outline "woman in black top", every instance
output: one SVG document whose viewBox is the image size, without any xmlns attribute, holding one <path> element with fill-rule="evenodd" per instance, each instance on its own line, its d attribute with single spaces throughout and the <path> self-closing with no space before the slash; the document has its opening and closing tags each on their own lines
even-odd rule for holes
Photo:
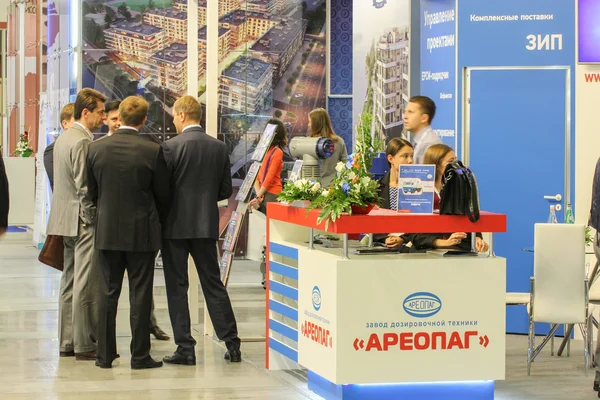
<svg viewBox="0 0 600 400">
<path fill-rule="evenodd" d="M 413 163 L 414 151 L 413 147 L 408 141 L 398 138 L 391 139 L 386 148 L 386 156 L 391 170 L 379 181 L 380 185 L 378 194 L 381 200 L 379 206 L 381 208 L 394 210 L 398 210 L 398 182 L 400 165 Z M 392 234 L 375 234 L 373 239 L 377 242 L 384 243 L 388 247 L 397 247 L 405 242 L 400 236 Z"/>
</svg>

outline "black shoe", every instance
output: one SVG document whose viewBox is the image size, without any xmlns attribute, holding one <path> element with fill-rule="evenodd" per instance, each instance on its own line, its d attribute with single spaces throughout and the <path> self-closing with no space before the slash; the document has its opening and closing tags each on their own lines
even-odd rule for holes
<svg viewBox="0 0 600 400">
<path fill-rule="evenodd" d="M 225 360 L 229 360 L 231 362 L 241 362 L 241 351 L 238 349 L 231 349 L 233 350 L 229 350 L 225 353 L 224 358 Z"/>
<path fill-rule="evenodd" d="M 96 360 L 95 363 L 95 365 L 103 369 L 108 369 L 112 368 L 112 363 L 102 363 L 98 360 Z"/>
<path fill-rule="evenodd" d="M 170 338 L 162 329 L 157 326 L 150 329 L 150 333 L 158 340 L 166 341 L 170 339 Z"/>
<path fill-rule="evenodd" d="M 595 377 L 594 381 L 593 386 L 594 391 L 599 392 L 599 391 L 600 389 L 600 372 L 598 371 L 595 372 Z M 599 393 L 599 397 L 600 397 L 600 393 Z"/>
<path fill-rule="evenodd" d="M 138 362 L 136 363 L 132 362 L 131 365 L 131 369 L 143 369 L 158 368 L 163 366 L 163 362 L 161 361 L 157 361 L 153 360 L 150 356 L 148 359 L 142 362 Z"/>
<path fill-rule="evenodd" d="M 185 365 L 192 366 L 196 364 L 196 359 L 194 355 L 183 355 L 179 353 L 175 352 L 173 355 L 164 357 L 163 359 L 164 363 L 171 364 Z"/>
</svg>

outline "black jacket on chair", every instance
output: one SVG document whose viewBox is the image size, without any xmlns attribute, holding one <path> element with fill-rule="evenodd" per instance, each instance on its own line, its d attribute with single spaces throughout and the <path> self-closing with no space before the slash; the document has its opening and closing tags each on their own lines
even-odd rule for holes
<svg viewBox="0 0 600 400">
<path fill-rule="evenodd" d="M 379 181 L 380 185 L 378 195 L 380 199 L 378 206 L 384 209 L 390 209 L 390 200 L 389 196 L 390 180 L 390 172 L 388 171 Z M 375 233 L 373 236 L 373 241 L 375 242 L 384 243 L 387 237 L 387 233 Z"/>
<path fill-rule="evenodd" d="M 150 252 L 159 250 L 161 246 L 161 215 L 165 215 L 169 206 L 170 194 L 169 175 L 161 146 L 146 139 L 133 129 L 119 129 L 112 136 L 93 142 L 90 147 L 87 159 L 89 196 L 97 207 L 97 223 L 95 237 L 95 247 L 99 250 L 106 250 L 136 252 Z"/>
<path fill-rule="evenodd" d="M 163 233 L 164 239 L 209 239 L 218 240 L 219 234 L 219 222 L 218 201 L 228 199 L 232 193 L 231 169 L 227 147 L 224 143 L 208 135 L 199 127 L 190 127 L 175 137 L 163 143 L 164 154 L 172 179 L 172 205 L 166 218 Z"/>
</svg>

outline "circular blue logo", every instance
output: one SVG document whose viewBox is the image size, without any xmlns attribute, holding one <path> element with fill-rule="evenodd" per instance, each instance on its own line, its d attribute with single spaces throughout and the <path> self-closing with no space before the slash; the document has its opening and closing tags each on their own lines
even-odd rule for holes
<svg viewBox="0 0 600 400">
<path fill-rule="evenodd" d="M 410 295 L 404 300 L 403 307 L 406 313 L 417 318 L 425 318 L 430 317 L 438 313 L 442 307 L 442 301 L 437 295 L 427 292 L 418 292 Z"/>
<path fill-rule="evenodd" d="M 318 286 L 314 286 L 312 293 L 312 303 L 315 310 L 318 311 L 321 307 L 321 295 L 320 290 Z"/>
</svg>

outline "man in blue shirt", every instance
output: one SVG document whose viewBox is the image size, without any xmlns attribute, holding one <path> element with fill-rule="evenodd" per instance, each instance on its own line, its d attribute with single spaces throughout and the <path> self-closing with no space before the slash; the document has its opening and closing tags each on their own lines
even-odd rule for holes
<svg viewBox="0 0 600 400">
<path fill-rule="evenodd" d="M 429 147 L 435 144 L 442 144 L 441 140 L 433 130 L 430 125 L 435 115 L 436 109 L 436 105 L 430 98 L 423 96 L 415 96 L 410 99 L 403 116 L 405 130 L 411 132 L 413 136 L 412 142 L 414 149 L 414 164 L 422 164 L 424 159 L 424 154 Z"/>
</svg>

